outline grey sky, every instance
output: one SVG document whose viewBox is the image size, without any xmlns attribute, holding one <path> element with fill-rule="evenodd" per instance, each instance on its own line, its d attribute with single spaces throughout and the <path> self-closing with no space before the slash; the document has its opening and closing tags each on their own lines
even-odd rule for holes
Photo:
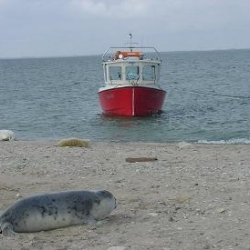
<svg viewBox="0 0 250 250">
<path fill-rule="evenodd" d="M 157 47 L 161 51 L 203 50 L 241 48 L 250 48 L 250 0 L 0 0 L 0 58 L 11 57 L 34 57 L 84 55 L 101 54 L 108 46 L 122 46 L 128 39 L 128 33 L 132 30 L 134 38 L 139 44 Z"/>
</svg>

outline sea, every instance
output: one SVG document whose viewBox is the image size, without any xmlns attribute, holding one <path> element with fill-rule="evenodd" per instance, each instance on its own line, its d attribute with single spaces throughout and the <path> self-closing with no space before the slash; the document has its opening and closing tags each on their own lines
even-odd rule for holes
<svg viewBox="0 0 250 250">
<path fill-rule="evenodd" d="M 0 59 L 0 129 L 12 130 L 18 140 L 56 140 L 73 137 L 95 141 L 107 141 L 124 142 L 129 141 L 152 142 L 188 142 L 228 144 L 250 144 L 250 48 L 240 50 L 202 51 L 178 52 L 169 52 L 161 53 L 162 64 L 160 84 L 162 88 L 166 90 L 167 94 L 163 109 L 163 113 L 149 117 L 133 118 L 112 117 L 103 115 L 98 100 L 98 89 L 104 85 L 101 56 L 86 56 L 51 58 L 34 58 Z"/>
</svg>

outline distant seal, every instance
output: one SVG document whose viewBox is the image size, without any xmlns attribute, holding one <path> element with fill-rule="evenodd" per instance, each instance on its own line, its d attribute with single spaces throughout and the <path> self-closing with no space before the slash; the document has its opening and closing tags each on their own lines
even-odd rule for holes
<svg viewBox="0 0 250 250">
<path fill-rule="evenodd" d="M 23 199 L 18 201 L 4 211 L 0 216 L 0 227 L 3 235 L 8 236 L 14 235 L 17 233 L 26 233 L 44 231 L 68 226 L 94 222 L 97 220 L 101 220 L 107 217 L 116 207 L 116 199 L 109 191 L 103 190 L 98 191 L 80 190 L 74 190 L 72 191 L 68 191 L 38 195 Z"/>
<path fill-rule="evenodd" d="M 9 130 L 0 130 L 0 141 L 10 141 L 14 139 L 15 137 L 14 132 L 13 132 Z"/>
</svg>

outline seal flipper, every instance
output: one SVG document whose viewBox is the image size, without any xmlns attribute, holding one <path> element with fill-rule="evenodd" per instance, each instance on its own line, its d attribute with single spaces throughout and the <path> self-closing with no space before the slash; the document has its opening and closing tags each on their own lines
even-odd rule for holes
<svg viewBox="0 0 250 250">
<path fill-rule="evenodd" d="M 84 224 L 86 224 L 91 225 L 96 224 L 96 220 L 92 217 L 88 218 L 85 218 L 84 220 Z"/>
<path fill-rule="evenodd" d="M 13 226 L 9 223 L 4 223 L 1 227 L 2 234 L 5 236 L 10 237 L 15 237 L 19 235 L 15 232 L 14 233 Z"/>
</svg>

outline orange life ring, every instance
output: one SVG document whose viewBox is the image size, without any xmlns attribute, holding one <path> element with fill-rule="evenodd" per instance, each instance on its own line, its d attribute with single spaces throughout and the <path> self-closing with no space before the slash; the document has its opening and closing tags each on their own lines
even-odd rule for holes
<svg viewBox="0 0 250 250">
<path fill-rule="evenodd" d="M 138 57 L 138 59 L 141 55 L 141 52 L 135 52 L 131 51 L 133 52 L 122 52 L 120 53 L 124 56 L 122 57 Z"/>
<path fill-rule="evenodd" d="M 129 57 L 135 57 L 140 58 L 142 57 L 142 53 L 137 51 L 116 51 L 114 58 L 117 59 L 121 59 Z"/>
</svg>

